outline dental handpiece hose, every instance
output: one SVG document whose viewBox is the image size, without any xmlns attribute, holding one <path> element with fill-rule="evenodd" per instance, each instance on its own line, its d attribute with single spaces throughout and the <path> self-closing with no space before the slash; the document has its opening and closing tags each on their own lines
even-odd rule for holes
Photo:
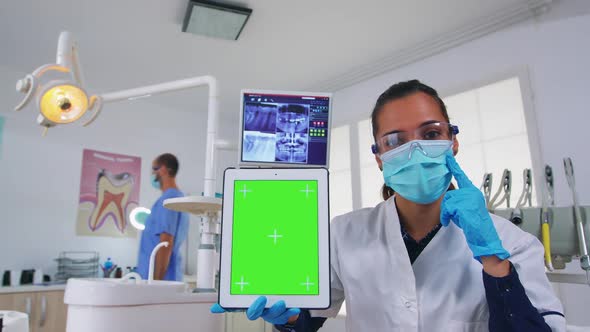
<svg viewBox="0 0 590 332">
<path fill-rule="evenodd" d="M 580 209 L 578 201 L 578 196 L 572 181 L 572 186 L 574 206 L 574 215 L 577 227 L 577 231 L 580 248 L 581 259 L 584 257 L 588 258 L 588 251 L 587 246 L 585 240 L 585 232 Z M 590 264 L 585 266 L 583 264 L 582 267 L 586 270 L 590 268 Z M 573 175 L 573 170 L 572 173 Z"/>
<path fill-rule="evenodd" d="M 586 271 L 587 283 L 590 287 L 590 258 L 588 252 L 587 246 L 585 240 L 585 232 L 581 217 L 579 205 L 575 204 L 575 208 L 574 210 L 578 232 L 579 241 L 581 248 L 580 247 L 581 252 L 580 263 L 582 269 Z"/>
<path fill-rule="evenodd" d="M 582 245 L 581 252 L 582 256 L 588 258 L 588 250 L 584 240 L 585 240 L 585 236 L 584 232 L 585 232 L 583 224 L 580 217 L 579 218 L 580 213 L 579 208 L 578 206 L 576 209 L 576 216 L 578 231 L 579 240 Z M 586 265 L 585 269 L 589 269 L 590 265 Z"/>
<path fill-rule="evenodd" d="M 590 258 L 585 240 L 586 239 L 585 234 L 584 226 L 582 222 L 579 206 L 576 205 L 575 210 L 576 223 L 578 228 L 578 232 L 579 242 L 581 246 L 580 250 L 581 250 L 580 264 L 582 269 L 586 271 L 587 283 L 590 287 Z"/>
<path fill-rule="evenodd" d="M 584 225 L 582 221 L 580 207 L 576 204 L 574 211 L 578 230 L 578 235 L 580 246 L 581 255 L 580 259 L 582 268 L 588 272 L 590 269 L 590 258 L 588 252 L 587 246 L 585 240 L 586 239 Z"/>
<path fill-rule="evenodd" d="M 587 246 L 585 240 L 585 232 L 581 217 L 579 205 L 578 207 L 576 203 L 575 211 L 574 210 L 578 232 L 579 241 L 581 248 L 580 264 L 582 269 L 586 271 L 587 283 L 590 287 L 590 258 L 588 252 Z"/>
<path fill-rule="evenodd" d="M 579 243 L 580 247 L 580 256 L 581 254 L 580 261 L 581 267 L 588 273 L 590 269 L 590 258 L 588 252 L 586 241 L 585 231 L 580 208 L 578 200 L 577 192 L 573 188 L 574 210 L 574 215 L 576 222 L 578 238 Z"/>
<path fill-rule="evenodd" d="M 572 192 L 573 197 L 574 209 L 574 216 L 577 228 L 578 239 L 580 254 L 580 264 L 582 269 L 586 271 L 587 279 L 589 286 L 590 284 L 590 257 L 588 256 L 588 252 L 585 233 L 584 226 L 580 209 L 579 204 L 577 192 L 575 189 L 575 178 L 573 164 L 570 158 L 564 158 L 564 167 L 566 171 L 566 178 Z"/>
</svg>

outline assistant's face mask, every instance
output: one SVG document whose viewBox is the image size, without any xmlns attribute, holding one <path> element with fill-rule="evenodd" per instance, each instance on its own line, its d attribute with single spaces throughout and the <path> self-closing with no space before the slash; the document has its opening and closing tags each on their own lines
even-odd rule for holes
<svg viewBox="0 0 590 332">
<path fill-rule="evenodd" d="M 446 154 L 451 153 L 452 141 L 444 140 L 415 140 L 407 143 L 380 156 L 383 163 L 383 174 L 386 185 L 391 188 L 402 197 L 418 204 L 429 204 L 435 201 L 446 192 L 452 179 L 452 175 L 446 164 Z"/>
<path fill-rule="evenodd" d="M 156 174 L 152 174 L 151 177 L 151 184 L 155 189 L 159 190 L 161 189 L 161 185 L 159 180 Z"/>
</svg>

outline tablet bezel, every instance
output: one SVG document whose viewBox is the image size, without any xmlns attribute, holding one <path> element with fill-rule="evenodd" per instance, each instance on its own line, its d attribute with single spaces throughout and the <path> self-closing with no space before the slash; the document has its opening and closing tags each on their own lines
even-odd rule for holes
<svg viewBox="0 0 590 332">
<path fill-rule="evenodd" d="M 265 295 L 268 299 L 266 308 L 283 299 L 288 307 L 311 309 L 327 309 L 330 305 L 330 255 L 329 226 L 330 222 L 329 215 L 329 174 L 326 168 L 303 168 L 243 169 L 227 168 L 224 173 L 224 197 L 222 207 L 220 262 L 218 303 L 225 309 L 239 309 L 248 308 L 260 295 Z M 269 295 L 265 294 L 253 295 L 230 295 L 231 264 L 233 216 L 233 202 L 234 184 L 235 180 L 315 180 L 318 184 L 318 227 L 319 273 L 318 295 Z M 295 262 L 285 262 L 284 273 L 297 268 Z"/>
</svg>

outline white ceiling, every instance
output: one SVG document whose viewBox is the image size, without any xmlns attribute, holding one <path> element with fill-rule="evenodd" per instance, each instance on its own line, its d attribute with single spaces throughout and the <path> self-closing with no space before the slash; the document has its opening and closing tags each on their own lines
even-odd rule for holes
<svg viewBox="0 0 590 332">
<path fill-rule="evenodd" d="M 371 63 L 448 31 L 453 31 L 480 18 L 532 0 L 417 0 L 413 1 L 399 0 L 345 1 L 341 0 L 244 0 L 241 4 L 251 8 L 253 12 L 238 41 L 221 40 L 181 33 L 181 25 L 188 0 L 20 0 L 0 2 L 0 66 L 6 66 L 20 72 L 29 72 L 42 64 L 54 61 L 58 35 L 61 30 L 73 31 L 79 42 L 81 62 L 90 92 L 103 92 L 207 74 L 215 75 L 220 82 L 222 111 L 234 113 L 238 111 L 239 91 L 243 88 L 254 88 L 304 90 L 331 79 L 335 79 L 351 70 Z M 152 98 L 150 101 L 180 109 L 196 108 L 195 96 L 204 100 L 205 92 L 190 92 Z M 0 80 L 15 79 L 1 76 Z"/>
</svg>

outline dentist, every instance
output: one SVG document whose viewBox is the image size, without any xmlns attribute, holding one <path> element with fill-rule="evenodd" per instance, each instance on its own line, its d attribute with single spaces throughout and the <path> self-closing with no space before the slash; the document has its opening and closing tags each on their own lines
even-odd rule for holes
<svg viewBox="0 0 590 332">
<path fill-rule="evenodd" d="M 177 188 L 176 177 L 179 167 L 179 163 L 176 157 L 168 152 L 157 157 L 152 164 L 151 184 L 156 189 L 161 191 L 162 195 L 153 205 L 149 216 L 146 221 L 145 228 L 141 235 L 137 271 L 143 279 L 148 279 L 149 260 L 152 251 L 160 242 L 168 242 L 169 246 L 160 248 L 156 255 L 154 273 L 154 280 L 172 280 L 181 281 L 183 277 L 182 260 L 180 249 L 188 234 L 188 214 L 170 210 L 162 206 L 165 199 L 181 197 L 185 195 Z"/>
</svg>

